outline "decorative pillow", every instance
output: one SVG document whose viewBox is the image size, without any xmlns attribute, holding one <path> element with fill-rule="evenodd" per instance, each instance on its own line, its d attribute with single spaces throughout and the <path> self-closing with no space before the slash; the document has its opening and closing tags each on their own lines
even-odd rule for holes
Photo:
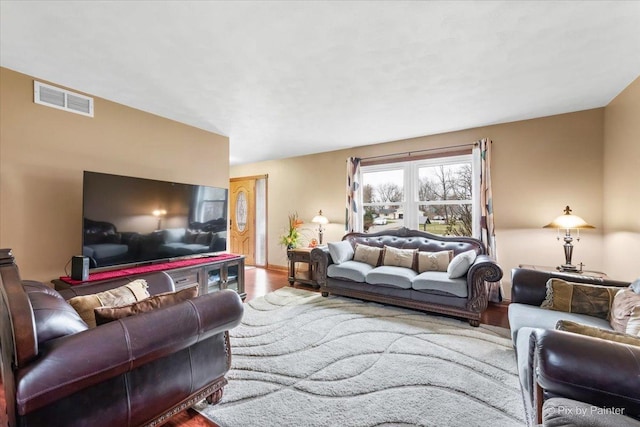
<svg viewBox="0 0 640 427">
<path fill-rule="evenodd" d="M 148 285 L 145 279 L 138 279 L 120 287 L 95 294 L 73 297 L 67 301 L 87 324 L 91 328 L 96 327 L 96 321 L 94 313 L 95 308 L 103 306 L 120 306 L 128 304 L 148 298 L 151 294 L 147 291 Z"/>
<path fill-rule="evenodd" d="M 619 288 L 596 285 L 569 282 L 556 278 L 550 278 L 546 284 L 546 295 L 545 299 L 541 305 L 542 308 L 573 313 L 587 314 L 598 318 L 608 319 L 612 302 L 615 295 Z"/>
<path fill-rule="evenodd" d="M 74 334 L 88 329 L 87 324 L 82 320 L 78 314 L 63 298 L 44 292 L 32 292 L 27 294 L 32 307 L 36 328 L 38 344 L 41 344 L 49 340 L 63 336 Z"/>
<path fill-rule="evenodd" d="M 186 230 L 183 228 L 170 228 L 162 230 L 164 241 L 166 243 L 177 243 L 182 242 L 186 234 Z"/>
<path fill-rule="evenodd" d="M 616 331 L 624 333 L 626 331 L 628 322 L 635 307 L 640 307 L 640 294 L 636 294 L 631 288 L 623 288 L 616 293 L 613 299 L 610 312 L 610 323 L 612 328 Z"/>
<path fill-rule="evenodd" d="M 366 263 L 373 266 L 378 266 L 380 261 L 380 257 L 382 253 L 383 249 L 381 248 L 358 244 L 357 244 L 355 248 L 353 260 Z"/>
<path fill-rule="evenodd" d="M 198 235 L 195 239 L 194 243 L 202 245 L 209 246 L 211 241 L 212 236 L 212 232 L 202 232 L 198 234 Z"/>
<path fill-rule="evenodd" d="M 196 239 L 200 232 L 197 230 L 187 229 L 185 233 L 184 239 L 184 243 L 188 244 L 192 244 L 195 243 L 195 239 Z"/>
<path fill-rule="evenodd" d="M 468 250 L 470 251 L 463 252 L 457 255 L 452 259 L 447 268 L 448 277 L 451 279 L 458 278 L 464 276 L 477 257 L 477 253 L 473 250 Z"/>
<path fill-rule="evenodd" d="M 640 346 L 640 338 L 626 334 L 595 327 L 566 320 L 559 320 L 556 325 L 556 329 L 598 338 L 636 346 Z"/>
<path fill-rule="evenodd" d="M 629 286 L 635 293 L 640 294 L 640 277 L 633 282 Z"/>
<path fill-rule="evenodd" d="M 338 265 L 342 263 L 353 259 L 354 255 L 354 251 L 353 247 L 349 241 L 344 240 L 337 242 L 329 242 L 327 246 L 328 246 L 329 253 L 334 264 Z"/>
<path fill-rule="evenodd" d="M 395 266 L 409 268 L 413 268 L 415 257 L 416 252 L 417 254 L 418 249 L 401 249 L 384 245 L 383 257 L 383 265 L 388 266 Z"/>
<path fill-rule="evenodd" d="M 626 329 L 624 333 L 640 337 L 640 306 L 636 306 L 633 310 L 627 324 Z"/>
<path fill-rule="evenodd" d="M 174 305 L 185 300 L 194 298 L 198 296 L 198 286 L 196 285 L 173 292 L 169 292 L 158 294 L 138 302 L 118 307 L 98 307 L 94 309 L 94 312 L 97 325 L 101 325 L 115 320 L 169 306 Z"/>
<path fill-rule="evenodd" d="M 435 271 L 446 272 L 453 257 L 453 250 L 448 251 L 430 252 L 422 251 L 418 252 L 418 272 L 422 273 L 426 271 Z"/>
</svg>

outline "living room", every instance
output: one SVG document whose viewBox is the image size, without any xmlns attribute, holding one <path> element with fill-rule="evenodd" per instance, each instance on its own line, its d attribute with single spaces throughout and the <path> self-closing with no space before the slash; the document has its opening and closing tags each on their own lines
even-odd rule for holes
<svg viewBox="0 0 640 427">
<path fill-rule="evenodd" d="M 12 248 L 23 278 L 48 282 L 64 274 L 65 266 L 82 245 L 78 227 L 82 220 L 82 171 L 87 170 L 164 180 L 228 187 L 230 178 L 268 175 L 267 268 L 286 269 L 287 252 L 279 243 L 289 214 L 296 211 L 307 224 L 321 209 L 329 221 L 323 238 L 327 242 L 339 241 L 345 233 L 345 162 L 348 157 L 372 157 L 468 144 L 486 137 L 493 142 L 492 176 L 498 263 L 503 271 L 502 286 L 506 301 L 511 299 L 510 270 L 522 264 L 555 266 L 563 261 L 562 246 L 556 238 L 556 231 L 541 228 L 569 206 L 596 229 L 581 231 L 581 242 L 575 242 L 574 260 L 587 270 L 606 272 L 611 279 L 630 282 L 640 277 L 637 255 L 640 251 L 640 187 L 635 176 L 640 167 L 640 72 L 636 51 L 623 52 L 624 64 L 600 64 L 604 81 L 613 67 L 631 69 L 633 75 L 610 85 L 605 97 L 588 108 L 578 110 L 544 111 L 525 119 L 493 119 L 454 130 L 420 134 L 394 139 L 376 139 L 367 144 L 338 147 L 307 154 L 245 162 L 240 159 L 230 160 L 234 139 L 231 130 L 214 131 L 183 123 L 176 117 L 201 114 L 197 111 L 183 111 L 168 119 L 161 111 L 149 112 L 131 103 L 86 91 L 91 74 L 73 84 L 55 64 L 38 74 L 28 72 L 28 66 L 3 52 L 0 73 L 0 248 Z M 95 114 L 91 119 L 33 103 L 34 79 L 93 97 Z M 136 92 L 126 73 L 119 77 L 122 91 Z M 638 47 L 637 33 L 626 33 L 625 45 Z M 573 75 L 586 91 L 593 83 L 579 74 Z M 3 49 L 16 41 L 5 37 L 5 21 L 3 17 Z M 368 122 L 368 126 L 375 129 L 378 123 Z M 37 54 L 24 51 L 25 56 Z"/>
</svg>

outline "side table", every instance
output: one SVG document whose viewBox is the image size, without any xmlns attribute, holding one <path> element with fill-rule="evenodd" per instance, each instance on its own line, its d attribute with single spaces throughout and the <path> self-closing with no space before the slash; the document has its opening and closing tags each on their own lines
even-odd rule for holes
<svg viewBox="0 0 640 427">
<path fill-rule="evenodd" d="M 599 278 L 606 278 L 608 277 L 606 273 L 597 271 L 582 270 L 580 271 L 565 271 L 561 270 L 556 267 L 544 266 L 540 266 L 528 264 L 519 264 L 519 268 L 523 268 L 525 269 L 558 273 L 556 272 L 560 272 L 564 274 L 580 276 L 585 276 Z"/>
<path fill-rule="evenodd" d="M 316 280 L 317 263 L 312 261 L 310 255 L 313 248 L 296 248 L 287 250 L 287 256 L 289 260 L 288 279 L 290 286 L 293 286 L 295 282 L 303 284 L 308 284 L 318 288 L 320 288 Z M 307 270 L 297 270 L 297 264 L 307 264 Z"/>
</svg>

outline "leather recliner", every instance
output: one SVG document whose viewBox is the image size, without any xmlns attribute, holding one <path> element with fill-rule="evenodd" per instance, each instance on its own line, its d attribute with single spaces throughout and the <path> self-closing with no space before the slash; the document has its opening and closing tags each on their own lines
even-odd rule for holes
<svg viewBox="0 0 640 427">
<path fill-rule="evenodd" d="M 0 252 L 0 345 L 2 352 L 2 377 L 5 393 L 9 426 L 158 426 L 179 412 L 206 398 L 209 403 L 218 403 L 226 380 L 224 376 L 230 367 L 231 355 L 228 330 L 239 324 L 243 313 L 242 301 L 235 292 L 227 290 L 209 294 L 88 329 L 64 298 L 76 295 L 94 293 L 126 283 L 126 279 L 98 285 L 84 285 L 61 291 L 63 295 L 41 283 L 21 280 L 10 250 L 3 248 Z M 147 279 L 150 295 L 174 290 L 174 285 L 167 273 L 159 272 L 140 277 Z"/>
<path fill-rule="evenodd" d="M 635 420 L 640 420 L 640 347 L 554 329 L 558 319 L 564 319 L 599 327 L 610 324 L 608 320 L 594 318 L 587 314 L 568 313 L 540 308 L 547 293 L 547 281 L 553 277 L 571 282 L 605 286 L 622 289 L 628 286 L 628 282 L 570 274 L 517 268 L 512 270 L 512 289 L 509 318 L 513 341 L 516 351 L 523 399 L 528 425 L 539 425 L 544 422 L 543 407 L 548 400 L 559 398 L 570 399 L 588 405 L 591 413 L 585 415 L 597 414 L 597 408 L 609 408 Z M 559 416 L 549 420 L 549 425 L 563 425 Z M 557 415 L 573 415 L 568 408 L 565 414 L 547 414 L 552 418 Z M 584 425 L 600 425 L 583 418 Z M 608 419 L 605 415 L 598 418 L 606 425 Z M 612 421 L 610 425 L 619 425 Z"/>
</svg>

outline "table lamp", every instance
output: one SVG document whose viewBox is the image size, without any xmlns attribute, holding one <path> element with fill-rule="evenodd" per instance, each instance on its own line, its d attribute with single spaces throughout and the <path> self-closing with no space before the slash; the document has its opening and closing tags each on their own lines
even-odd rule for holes
<svg viewBox="0 0 640 427">
<path fill-rule="evenodd" d="M 550 223 L 544 226 L 543 228 L 556 228 L 558 231 L 557 239 L 560 240 L 560 230 L 565 229 L 564 242 L 565 264 L 557 268 L 562 271 L 571 271 L 575 272 L 579 270 L 575 265 L 571 264 L 573 247 L 572 243 L 573 239 L 571 235 L 571 230 L 575 229 L 577 233 L 576 240 L 580 241 L 579 229 L 584 228 L 589 228 L 593 229 L 594 227 L 578 216 L 571 214 L 572 211 L 569 206 L 565 207 L 564 214 L 557 217 Z"/>
<path fill-rule="evenodd" d="M 167 213 L 168 212 L 164 209 L 154 209 L 152 213 L 157 219 L 157 230 L 160 230 L 161 228 L 161 223 L 162 217 L 164 217 Z"/>
<path fill-rule="evenodd" d="M 322 214 L 322 210 L 320 210 L 318 215 L 314 216 L 311 222 L 313 223 L 317 223 L 318 224 L 319 244 L 320 245 L 322 245 L 323 241 L 323 234 L 324 230 L 323 225 L 325 225 L 329 223 L 328 219 Z"/>
</svg>

